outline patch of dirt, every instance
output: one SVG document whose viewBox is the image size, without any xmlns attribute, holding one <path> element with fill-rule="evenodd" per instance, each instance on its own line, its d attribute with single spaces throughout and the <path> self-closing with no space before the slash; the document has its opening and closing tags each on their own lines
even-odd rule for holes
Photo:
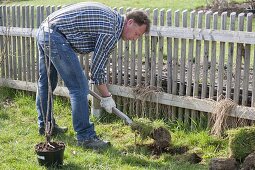
<svg viewBox="0 0 255 170">
<path fill-rule="evenodd" d="M 155 142 L 152 144 L 148 145 L 148 149 L 151 151 L 152 155 L 156 155 L 159 156 L 163 153 L 171 154 L 172 155 L 183 154 L 187 152 L 188 151 L 188 147 L 186 146 L 174 147 L 170 146 L 162 148 L 163 147 L 157 147 L 159 146 L 155 144 Z"/>
<path fill-rule="evenodd" d="M 2 108 L 7 108 L 13 105 L 14 103 L 12 99 L 8 97 L 7 98 L 3 100 L 0 104 L 0 106 L 4 107 Z"/>
<path fill-rule="evenodd" d="M 162 153 L 164 153 L 172 155 L 179 155 L 177 156 L 177 160 L 178 160 L 191 163 L 192 164 L 196 164 L 201 162 L 202 160 L 202 159 L 198 154 L 194 153 L 187 153 L 189 149 L 188 148 L 187 146 L 174 147 L 170 146 L 164 148 L 160 148 L 154 143 L 147 146 L 151 153 L 155 158 L 159 158 Z"/>
</svg>

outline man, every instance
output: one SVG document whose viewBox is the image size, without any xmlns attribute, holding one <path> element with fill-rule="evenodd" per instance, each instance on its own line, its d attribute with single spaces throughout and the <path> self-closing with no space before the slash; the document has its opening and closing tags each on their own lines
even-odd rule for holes
<svg viewBox="0 0 255 170">
<path fill-rule="evenodd" d="M 48 81 L 46 63 L 50 58 L 50 85 L 53 92 L 57 85 L 57 72 L 60 75 L 69 91 L 72 109 L 72 118 L 74 130 L 76 131 L 78 144 L 86 148 L 104 148 L 110 145 L 110 142 L 99 139 L 96 134 L 93 123 L 89 119 L 89 109 L 87 97 L 88 93 L 88 81 L 84 73 L 80 64 L 76 53 L 86 53 L 93 52 L 93 56 L 91 60 L 90 70 L 91 74 L 91 79 L 97 87 L 102 97 L 101 105 L 107 112 L 112 113 L 112 107 L 117 106 L 107 88 L 106 83 L 105 68 L 110 52 L 114 47 L 120 38 L 124 40 L 135 40 L 150 30 L 150 21 L 147 15 L 142 11 L 132 11 L 124 17 L 117 12 L 102 4 L 89 2 L 90 3 L 81 3 L 68 6 L 53 13 L 43 22 L 38 31 L 37 36 L 37 41 L 39 52 L 39 76 L 36 103 L 38 114 L 39 133 L 43 135 L 45 133 L 44 120 L 47 111 L 48 87 Z M 56 134 L 66 132 L 67 128 L 61 128 L 53 120 L 53 133 Z M 49 122 L 52 117 L 49 117 Z"/>
</svg>

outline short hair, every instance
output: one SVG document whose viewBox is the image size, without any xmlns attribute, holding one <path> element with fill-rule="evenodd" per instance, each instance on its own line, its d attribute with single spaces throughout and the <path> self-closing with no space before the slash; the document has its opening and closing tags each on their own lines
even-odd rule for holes
<svg viewBox="0 0 255 170">
<path fill-rule="evenodd" d="M 150 30 L 150 24 L 151 22 L 148 16 L 144 11 L 140 10 L 131 10 L 133 11 L 127 12 L 126 17 L 127 20 L 132 19 L 140 26 L 142 25 L 146 25 L 146 29 L 145 31 L 147 34 Z"/>
</svg>

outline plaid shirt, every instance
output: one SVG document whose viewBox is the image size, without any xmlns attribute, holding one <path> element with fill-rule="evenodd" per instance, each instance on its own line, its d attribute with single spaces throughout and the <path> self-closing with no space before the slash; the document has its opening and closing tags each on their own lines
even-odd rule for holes
<svg viewBox="0 0 255 170">
<path fill-rule="evenodd" d="M 76 52 L 81 53 L 85 53 L 94 52 L 93 55 L 90 68 L 91 76 L 91 80 L 93 80 L 95 84 L 106 84 L 106 75 L 105 70 L 106 64 L 108 60 L 111 49 L 113 49 L 115 45 L 120 38 L 123 29 L 124 17 L 117 12 L 99 3 L 94 3 L 90 2 L 88 3 L 81 3 L 68 6 L 57 11 L 51 14 L 45 21 L 49 23 L 52 26 L 57 27 L 59 31 L 63 34 Z"/>
</svg>

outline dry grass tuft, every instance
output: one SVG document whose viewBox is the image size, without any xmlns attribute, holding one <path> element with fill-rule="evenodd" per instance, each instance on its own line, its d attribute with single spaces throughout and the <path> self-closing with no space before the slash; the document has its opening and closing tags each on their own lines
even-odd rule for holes
<svg viewBox="0 0 255 170">
<path fill-rule="evenodd" d="M 135 95 L 135 99 L 140 100 L 141 100 L 142 109 L 142 113 L 144 113 L 147 111 L 144 109 L 152 108 L 156 108 L 155 115 L 160 115 L 158 114 L 162 111 L 159 110 L 159 106 L 158 102 L 154 103 L 150 102 L 146 102 L 147 100 L 151 101 L 153 97 L 157 96 L 156 97 L 158 100 L 158 96 L 162 91 L 163 93 L 163 89 L 158 87 L 152 86 L 143 87 L 139 86 L 140 87 L 136 87 L 133 91 Z M 142 117 L 145 117 L 145 115 L 142 115 Z"/>
<path fill-rule="evenodd" d="M 216 107 L 215 105 L 215 109 L 212 114 L 211 121 L 212 123 L 213 121 L 213 125 L 211 129 L 211 134 L 215 135 L 219 137 L 221 137 L 222 136 L 224 131 L 228 128 L 227 119 L 230 112 L 231 114 L 232 109 L 238 104 L 234 103 L 231 99 L 223 99 L 219 101 L 218 100 Z"/>
</svg>

